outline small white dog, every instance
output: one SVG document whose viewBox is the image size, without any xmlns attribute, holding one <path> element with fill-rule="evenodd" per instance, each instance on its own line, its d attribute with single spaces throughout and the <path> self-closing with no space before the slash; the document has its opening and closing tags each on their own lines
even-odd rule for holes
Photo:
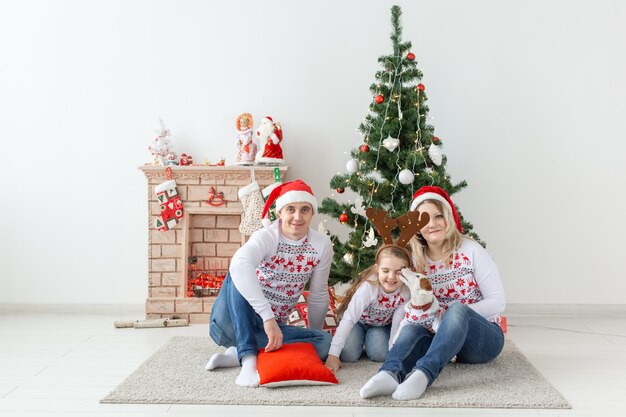
<svg viewBox="0 0 626 417">
<path fill-rule="evenodd" d="M 411 300 L 404 307 L 405 314 L 393 339 L 392 345 L 395 342 L 403 327 L 409 324 L 418 324 L 435 334 L 439 326 L 441 313 L 439 303 L 433 292 L 431 284 L 426 276 L 412 271 L 408 268 L 403 268 L 401 272 L 400 279 L 409 289 L 411 294 Z"/>
</svg>

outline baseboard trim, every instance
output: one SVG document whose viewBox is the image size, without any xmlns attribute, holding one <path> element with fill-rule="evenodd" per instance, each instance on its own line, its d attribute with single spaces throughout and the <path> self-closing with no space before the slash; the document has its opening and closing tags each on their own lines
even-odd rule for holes
<svg viewBox="0 0 626 417">
<path fill-rule="evenodd" d="M 140 318 L 145 316 L 145 304 L 51 304 L 29 303 L 0 303 L 0 313 L 14 313 L 18 314 L 37 313 L 68 314 L 113 314 L 120 315 L 132 314 Z"/>
<path fill-rule="evenodd" d="M 608 305 L 598 304 L 529 304 L 513 303 L 507 305 L 504 314 L 509 317 L 521 316 L 532 317 L 626 317 L 626 304 L 612 304 Z M 29 303 L 0 303 L 0 313 L 40 313 L 93 314 L 132 314 L 142 318 L 145 314 L 145 304 L 51 304 Z"/>
<path fill-rule="evenodd" d="M 610 317 L 621 318 L 626 317 L 626 304 L 527 304 L 507 304 L 504 315 L 511 317 L 519 316 L 530 317 Z"/>
</svg>

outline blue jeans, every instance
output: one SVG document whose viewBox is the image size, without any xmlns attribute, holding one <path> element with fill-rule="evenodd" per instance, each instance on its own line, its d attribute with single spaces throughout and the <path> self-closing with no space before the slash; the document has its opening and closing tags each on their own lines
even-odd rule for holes
<svg viewBox="0 0 626 417">
<path fill-rule="evenodd" d="M 263 320 L 254 310 L 247 300 L 240 294 L 233 283 L 229 273 L 223 283 L 210 315 L 209 334 L 217 345 L 227 347 L 236 346 L 239 360 L 246 355 L 257 355 L 259 348 L 267 345 L 268 339 L 263 327 Z M 319 357 L 324 361 L 328 354 L 332 337 L 324 331 L 287 325 L 278 323 L 283 335 L 283 343 L 308 342 L 312 343 Z"/>
<path fill-rule="evenodd" d="M 436 334 L 432 334 L 419 325 L 409 325 L 404 327 L 380 370 L 388 372 L 401 384 L 414 370 L 421 370 L 428 377 L 430 385 L 435 380 L 445 365 L 455 356 L 458 363 L 485 363 L 497 357 L 504 346 L 504 336 L 500 326 L 496 323 L 490 322 L 465 305 L 455 301 L 448 308 L 443 317 L 439 328 Z"/>
<path fill-rule="evenodd" d="M 376 362 L 383 362 L 387 356 L 391 325 L 383 326 L 372 326 L 364 324 L 359 321 L 353 327 L 346 340 L 340 356 L 342 362 L 357 362 L 362 355 L 364 343 L 366 353 L 369 359 Z"/>
</svg>

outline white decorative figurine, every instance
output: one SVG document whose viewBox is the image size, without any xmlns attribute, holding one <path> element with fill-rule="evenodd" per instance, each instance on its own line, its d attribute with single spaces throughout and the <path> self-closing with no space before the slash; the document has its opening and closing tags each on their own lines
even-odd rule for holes
<svg viewBox="0 0 626 417">
<path fill-rule="evenodd" d="M 237 117 L 236 126 L 237 134 L 236 139 L 237 155 L 235 165 L 253 165 L 255 161 L 255 157 L 257 152 L 257 146 L 254 142 L 252 129 L 253 123 L 252 115 L 249 113 L 243 113 Z"/>
</svg>

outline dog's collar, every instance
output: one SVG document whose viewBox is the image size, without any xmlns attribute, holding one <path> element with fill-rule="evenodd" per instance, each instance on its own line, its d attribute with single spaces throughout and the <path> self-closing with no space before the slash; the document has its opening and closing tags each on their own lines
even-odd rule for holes
<svg viewBox="0 0 626 417">
<path fill-rule="evenodd" d="M 426 310 L 431 307 L 432 303 L 432 300 L 431 302 L 423 305 L 418 306 L 412 305 L 414 304 L 409 303 L 409 307 L 412 309 L 419 310 Z"/>
</svg>

